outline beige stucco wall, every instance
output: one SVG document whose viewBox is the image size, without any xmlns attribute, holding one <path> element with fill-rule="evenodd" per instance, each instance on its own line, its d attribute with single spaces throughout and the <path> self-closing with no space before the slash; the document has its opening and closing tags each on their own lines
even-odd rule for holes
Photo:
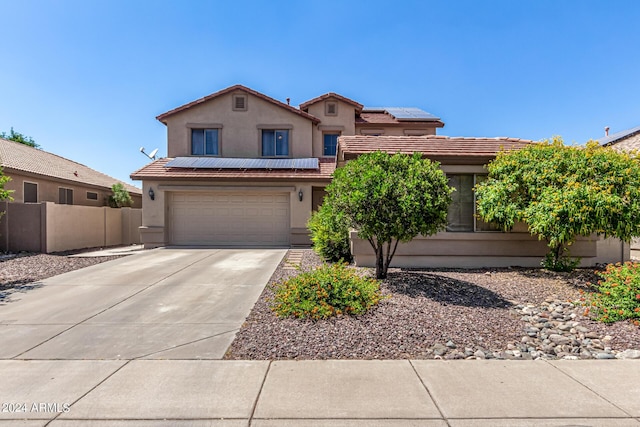
<svg viewBox="0 0 640 427">
<path fill-rule="evenodd" d="M 48 202 L 44 204 L 44 216 L 46 223 L 46 252 L 54 252 L 85 248 L 100 247 L 136 243 L 136 241 L 122 241 L 122 219 L 123 211 L 128 213 L 134 221 L 137 215 L 130 215 L 131 208 L 117 209 L 106 207 L 95 207 L 72 205 L 61 205 Z M 129 223 L 128 227 L 136 227 Z"/>
<path fill-rule="evenodd" d="M 38 185 L 38 198 L 37 202 L 51 202 L 58 203 L 59 199 L 59 187 L 68 188 L 73 189 L 73 204 L 85 206 L 106 206 L 108 197 L 112 194 L 111 190 L 107 190 L 98 186 L 84 185 L 67 181 L 59 180 L 52 178 L 26 174 L 22 174 L 14 171 L 5 171 L 5 174 L 11 177 L 11 181 L 5 184 L 5 189 L 12 190 L 13 201 L 20 203 L 24 202 L 24 182 L 34 183 Z M 131 194 L 133 201 L 132 208 L 142 208 L 141 195 Z M 97 193 L 97 200 L 87 199 L 87 192 Z"/>
<path fill-rule="evenodd" d="M 328 98 L 328 99 L 318 102 L 309 106 L 308 113 L 320 119 L 321 123 L 313 127 L 313 157 L 323 157 L 323 133 L 338 133 L 342 135 L 355 135 L 355 108 L 351 105 L 339 100 L 335 98 Z M 326 109 L 325 107 L 327 102 L 333 102 L 337 103 L 337 115 L 326 115 Z"/>
<path fill-rule="evenodd" d="M 148 248 L 166 245 L 168 241 L 168 231 L 169 218 L 167 218 L 168 206 L 168 193 L 172 191 L 226 191 L 230 190 L 247 191 L 263 191 L 276 192 L 281 191 L 290 193 L 290 211 L 291 245 L 296 246 L 309 246 L 310 242 L 306 225 L 311 213 L 312 201 L 312 187 L 323 187 L 327 184 L 319 182 L 299 183 L 287 181 L 279 182 L 264 181 L 259 183 L 251 182 L 232 182 L 216 183 L 199 181 L 169 181 L 165 182 L 153 181 L 144 181 L 143 190 L 145 196 L 143 200 L 141 236 L 141 242 Z M 151 200 L 148 195 L 149 188 L 153 188 L 155 195 L 155 200 Z M 303 193 L 303 201 L 299 200 L 298 193 L 301 189 Z"/>
<path fill-rule="evenodd" d="M 261 127 L 289 129 L 290 157 L 304 158 L 312 156 L 312 133 L 313 121 L 243 91 L 228 93 L 170 116 L 167 120 L 168 157 L 191 156 L 191 128 L 219 128 L 218 136 L 219 140 L 220 156 L 225 157 L 256 158 L 261 156 Z M 247 111 L 234 111 L 232 108 L 233 94 L 247 94 Z"/>
<path fill-rule="evenodd" d="M 546 243 L 527 233 L 478 232 L 474 233 L 457 233 L 441 232 L 429 237 L 419 236 L 408 243 L 400 243 L 390 266 L 408 268 L 491 268 L 516 266 L 537 268 L 548 251 Z M 585 267 L 608 263 L 622 262 L 629 259 L 629 246 L 616 239 L 602 239 L 595 236 L 587 238 L 579 238 L 570 248 L 570 256 L 581 257 L 581 266 Z M 375 256 L 369 242 L 358 238 L 354 230 L 351 234 L 351 248 L 357 266 L 375 267 Z"/>
<path fill-rule="evenodd" d="M 84 206 L 76 206 L 62 205 L 51 203 L 47 203 L 46 209 L 47 227 L 47 252 L 63 251 L 70 247 L 85 248 L 100 246 L 104 245 L 104 217 L 103 208 L 99 208 Z"/>
</svg>

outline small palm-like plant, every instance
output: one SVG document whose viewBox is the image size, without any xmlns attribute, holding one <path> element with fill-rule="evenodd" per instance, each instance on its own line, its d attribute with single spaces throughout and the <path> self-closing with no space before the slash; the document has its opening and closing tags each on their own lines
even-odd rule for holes
<svg viewBox="0 0 640 427">
<path fill-rule="evenodd" d="M 119 208 L 131 205 L 133 201 L 129 193 L 126 189 L 123 184 L 117 183 L 112 185 L 112 194 L 109 198 L 109 206 L 116 208 Z"/>
</svg>

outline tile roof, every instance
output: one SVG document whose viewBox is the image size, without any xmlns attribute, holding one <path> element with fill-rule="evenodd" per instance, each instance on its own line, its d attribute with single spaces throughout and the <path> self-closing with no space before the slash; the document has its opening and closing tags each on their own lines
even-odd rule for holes
<svg viewBox="0 0 640 427">
<path fill-rule="evenodd" d="M 239 90 L 246 92 L 273 104 L 310 120 L 318 124 L 320 120 L 314 116 L 282 102 L 242 85 L 235 85 L 219 91 L 166 112 L 157 116 L 156 119 L 165 124 L 167 118 L 175 114 L 223 95 L 234 91 Z"/>
<path fill-rule="evenodd" d="M 383 112 L 379 113 L 375 112 L 363 112 L 356 118 L 355 122 L 356 124 L 365 123 L 386 124 L 390 123 L 399 124 L 400 122 L 389 114 Z"/>
<path fill-rule="evenodd" d="M 81 164 L 54 154 L 19 143 L 0 138 L 0 166 L 6 169 L 5 172 L 12 170 L 53 178 L 61 179 L 71 182 L 96 186 L 109 189 L 116 183 L 122 183 L 129 192 L 136 194 L 142 194 L 140 189 Z"/>
<path fill-rule="evenodd" d="M 256 169 L 193 169 L 169 167 L 164 167 L 173 158 L 163 158 L 156 161 L 132 173 L 131 178 L 135 180 L 163 180 L 167 179 L 176 180 L 196 180 L 200 179 L 215 180 L 286 180 L 329 181 L 335 168 L 335 159 L 331 158 L 319 158 L 319 169 L 306 170 L 276 169 L 272 170 Z"/>
<path fill-rule="evenodd" d="M 625 140 L 636 135 L 640 134 L 640 126 L 625 130 L 597 139 L 601 145 L 610 145 L 619 144 L 621 140 Z M 640 146 L 636 146 L 628 149 L 636 149 L 640 148 Z M 626 141 L 623 142 L 626 143 Z"/>
<path fill-rule="evenodd" d="M 354 106 L 358 112 L 363 109 L 363 105 L 355 101 L 343 96 L 332 92 L 327 93 L 300 104 L 300 109 L 306 111 L 309 106 L 321 101 L 331 98 L 335 98 L 342 101 L 346 103 Z"/>
<path fill-rule="evenodd" d="M 502 137 L 494 138 L 453 137 L 432 135 L 428 136 L 339 136 L 339 151 L 349 154 L 363 154 L 379 150 L 394 153 L 398 152 L 410 154 L 419 151 L 428 157 L 493 157 L 499 151 L 503 149 L 519 149 L 534 142 L 529 140 Z"/>
</svg>

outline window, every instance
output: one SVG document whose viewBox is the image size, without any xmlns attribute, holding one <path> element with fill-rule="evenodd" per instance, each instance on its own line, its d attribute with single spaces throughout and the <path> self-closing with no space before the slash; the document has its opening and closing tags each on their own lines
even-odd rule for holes
<svg viewBox="0 0 640 427">
<path fill-rule="evenodd" d="M 338 138 L 341 134 L 331 134 L 327 133 L 323 135 L 323 156 L 335 156 L 337 151 L 337 146 Z"/>
<path fill-rule="evenodd" d="M 192 129 L 191 134 L 191 155 L 210 155 L 215 156 L 219 155 L 218 133 L 218 129 Z"/>
<path fill-rule="evenodd" d="M 37 203 L 37 192 L 38 186 L 36 183 L 24 182 L 23 185 L 23 195 L 24 203 Z"/>
<path fill-rule="evenodd" d="M 448 175 L 449 185 L 457 190 L 451 194 L 452 201 L 447 216 L 447 223 L 446 231 L 451 232 L 497 231 L 500 229 L 494 224 L 485 222 L 480 219 L 475 217 L 475 196 L 473 188 L 476 184 L 486 179 L 486 175 L 460 174 L 456 175 Z"/>
<path fill-rule="evenodd" d="M 449 186 L 455 188 L 455 191 L 451 193 L 452 202 L 449 207 L 447 218 L 447 225 L 446 230 L 450 232 L 470 232 L 474 231 L 474 198 L 473 189 L 474 175 L 448 175 Z"/>
<path fill-rule="evenodd" d="M 268 157 L 277 156 L 289 156 L 289 130 L 272 130 L 262 129 L 262 156 Z"/>
<path fill-rule="evenodd" d="M 59 187 L 59 204 L 64 204 L 73 205 L 73 191 L 72 189 Z"/>
<path fill-rule="evenodd" d="M 336 116 L 337 112 L 338 106 L 336 102 L 326 102 L 325 105 L 325 115 L 330 116 Z"/>
<path fill-rule="evenodd" d="M 87 192 L 86 194 L 86 198 L 89 200 L 98 200 L 98 193 L 92 192 Z"/>
<path fill-rule="evenodd" d="M 247 111 L 247 96 L 245 95 L 233 95 L 233 104 L 232 109 L 235 111 Z"/>
</svg>

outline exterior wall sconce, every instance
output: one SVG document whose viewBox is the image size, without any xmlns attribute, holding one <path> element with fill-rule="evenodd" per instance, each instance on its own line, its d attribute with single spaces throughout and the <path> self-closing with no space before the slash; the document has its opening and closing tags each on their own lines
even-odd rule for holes
<svg viewBox="0 0 640 427">
<path fill-rule="evenodd" d="M 151 200 L 155 200 L 155 195 L 154 191 L 150 186 L 148 193 L 148 194 Z"/>
<path fill-rule="evenodd" d="M 298 195 L 298 196 L 300 203 L 303 199 L 303 191 L 301 190 L 299 190 Z"/>
</svg>

